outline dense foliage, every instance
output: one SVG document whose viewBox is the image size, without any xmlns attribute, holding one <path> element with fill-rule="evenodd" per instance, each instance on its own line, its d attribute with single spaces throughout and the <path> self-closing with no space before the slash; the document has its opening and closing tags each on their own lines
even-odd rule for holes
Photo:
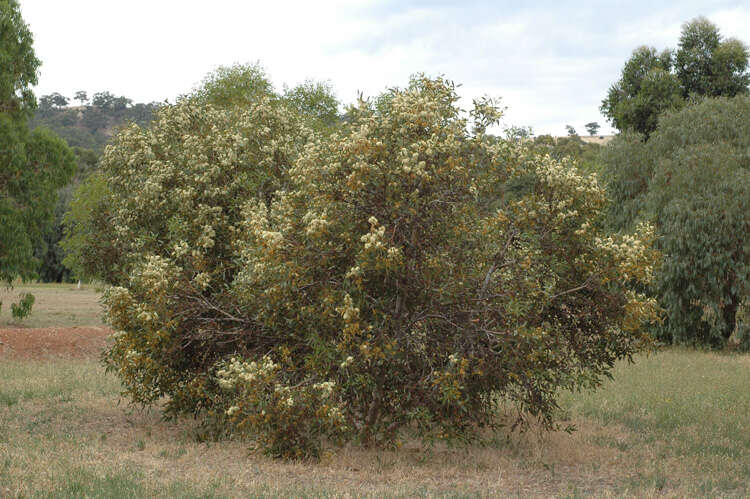
<svg viewBox="0 0 750 499">
<path fill-rule="evenodd" d="M 34 255 L 41 262 L 37 271 L 39 280 L 43 282 L 71 282 L 76 278 L 81 278 L 81 274 L 74 273 L 72 268 L 68 264 L 64 263 L 65 253 L 60 243 L 64 236 L 63 223 L 65 215 L 69 210 L 75 192 L 80 184 L 96 170 L 100 154 L 93 150 L 74 147 L 73 151 L 76 161 L 76 173 L 67 184 L 58 189 L 53 221 L 45 228 L 42 239 L 38 241 L 34 248 Z"/>
<path fill-rule="evenodd" d="M 651 153 L 657 160 L 651 196 L 665 258 L 658 281 L 662 304 L 668 312 L 667 334 L 678 341 L 695 341 L 706 344 L 723 345 L 734 333 L 735 341 L 744 342 L 744 348 L 750 347 L 750 318 L 742 315 L 750 305 L 750 193 L 750 97 L 708 99 L 681 112 L 665 115 Z"/>
<path fill-rule="evenodd" d="M 620 80 L 611 87 L 601 106 L 602 113 L 611 121 L 612 125 L 620 130 L 634 130 L 647 136 L 655 129 L 659 115 L 666 110 L 682 104 L 682 94 L 677 77 L 671 73 L 672 65 L 672 55 L 670 51 L 657 52 L 654 48 L 644 46 L 636 49 L 623 68 Z"/>
<path fill-rule="evenodd" d="M 179 161 L 196 160 L 177 156 L 181 141 L 193 133 L 194 139 L 204 144 L 206 161 L 215 159 L 224 146 L 218 143 L 214 151 L 210 142 L 217 133 L 232 133 L 251 134 L 250 128 L 266 129 L 260 123 L 241 125 L 247 118 L 248 109 L 255 109 L 261 102 L 271 113 L 281 113 L 285 120 L 293 120 L 295 125 L 285 124 L 285 128 L 294 127 L 294 131 L 274 139 L 279 132 L 272 127 L 278 124 L 270 116 L 266 133 L 272 134 L 265 145 L 259 137 L 253 137 L 253 146 L 267 154 L 282 146 L 274 142 L 296 136 L 300 144 L 305 141 L 300 137 L 308 135 L 307 127 L 319 130 L 332 123 L 337 111 L 338 104 L 329 86 L 309 81 L 282 94 L 276 93 L 260 65 L 235 65 L 219 68 L 205 77 L 202 83 L 189 94 L 182 96 L 176 106 L 166 106 L 166 113 L 174 113 L 178 108 L 189 114 L 194 125 L 183 132 L 180 125 L 169 124 L 170 130 L 165 129 L 165 118 L 157 113 L 160 122 L 151 127 L 150 132 L 168 134 L 173 142 L 164 153 L 169 160 L 175 162 L 174 169 L 180 169 Z M 60 244 L 66 254 L 62 263 L 78 277 L 118 282 L 113 272 L 123 248 L 116 244 L 109 221 L 112 216 L 110 188 L 103 173 L 97 172 L 88 177 L 77 187 L 64 218 L 64 237 Z M 283 185 L 287 163 L 292 161 L 279 153 L 277 157 L 269 159 L 266 172 L 246 172 L 251 178 L 230 179 L 222 175 L 217 187 L 231 180 L 248 189 L 255 189 L 250 195 L 261 195 L 266 197 Z M 131 127 L 123 131 L 122 138 L 136 130 L 146 133 L 143 126 L 133 122 Z M 249 154 L 243 144 L 237 144 L 235 155 Z M 240 203 L 239 199 L 221 201 L 223 210 L 230 203 Z M 153 173 L 144 171 L 138 173 L 143 180 Z M 207 110 L 206 120 L 199 118 L 203 110 Z M 203 180 L 208 187 L 211 179 L 207 177 Z M 256 114 L 254 120 L 266 119 Z M 153 141 L 167 139 L 163 135 Z M 301 146 L 297 144 L 286 153 Z M 180 182 L 190 182 L 180 177 Z M 202 190 L 194 195 L 204 195 Z"/>
<path fill-rule="evenodd" d="M 34 248 L 40 241 L 53 216 L 57 189 L 66 183 L 75 170 L 75 161 L 72 153 L 63 140 L 46 129 L 29 130 L 28 119 L 35 108 L 36 102 L 30 87 L 36 83 L 36 74 L 39 62 L 34 55 L 31 35 L 20 14 L 18 3 L 14 0 L 1 0 L 0 5 L 0 264 L 0 282 L 11 283 L 17 276 L 26 279 L 34 277 L 38 262 L 34 255 Z"/>
<path fill-rule="evenodd" d="M 680 82 L 683 96 L 696 95 L 712 97 L 725 96 L 730 97 L 740 94 L 747 94 L 750 81 L 750 72 L 748 72 L 748 49 L 742 42 L 734 38 L 724 39 L 720 34 L 717 26 L 702 16 L 683 26 L 682 32 L 674 59 L 675 73 Z"/>
<path fill-rule="evenodd" d="M 627 357 L 644 346 L 641 323 L 654 317 L 654 302 L 629 290 L 625 283 L 650 281 L 655 254 L 650 248 L 651 229 L 642 225 L 637 235 L 605 237 L 597 227 L 606 197 L 593 176 L 580 175 L 573 164 L 543 156 L 514 143 L 492 139 L 484 133 L 500 114 L 490 101 L 477 101 L 471 130 L 459 111 L 453 86 L 446 81 L 415 78 L 409 87 L 354 106 L 338 133 L 312 134 L 298 108 L 263 92 L 233 110 L 189 98 L 160 110 L 149 130 L 134 126 L 121 132 L 102 160 L 101 201 L 89 222 L 101 229 L 99 249 L 82 253 L 81 260 L 113 285 L 105 299 L 108 319 L 117 332 L 106 362 L 121 376 L 127 394 L 137 403 L 149 404 L 167 395 L 167 414 L 197 413 L 231 432 L 249 432 L 267 452 L 279 456 L 317 456 L 323 439 L 354 439 L 364 444 L 396 444 L 400 433 L 411 427 L 427 438 L 467 437 L 479 426 L 495 423 L 497 403 L 504 398 L 551 426 L 559 388 L 596 386 L 618 358 Z"/>
<path fill-rule="evenodd" d="M 647 144 L 636 133 L 618 136 L 602 155 L 604 176 L 613 201 L 609 214 L 610 225 L 616 230 L 628 229 L 640 220 L 651 220 L 655 222 L 664 259 L 657 276 L 655 292 L 667 314 L 659 333 L 663 340 L 721 346 L 731 339 L 750 348 L 750 248 L 747 236 L 750 232 L 750 163 L 747 152 L 750 148 L 750 97 L 739 96 L 734 98 L 706 99 L 682 110 L 667 113 Z"/>
<path fill-rule="evenodd" d="M 222 66 L 206 76 L 198 87 L 190 94 L 183 97 L 200 105 L 209 104 L 216 108 L 231 112 L 252 106 L 260 98 L 267 99 L 272 106 L 282 105 L 294 112 L 303 122 L 305 126 L 321 133 L 326 133 L 334 128 L 340 120 L 338 109 L 339 104 L 329 84 L 310 80 L 291 88 L 285 88 L 283 93 L 276 92 L 262 67 L 258 64 L 236 64 L 229 66 Z"/>
<path fill-rule="evenodd" d="M 602 182 L 606 186 L 611 202 L 607 207 L 606 224 L 609 229 L 616 232 L 631 229 L 636 222 L 648 219 L 649 214 L 646 209 L 649 189 L 654 170 L 653 157 L 650 153 L 649 145 L 644 140 L 642 135 L 631 131 L 627 131 L 614 137 L 610 143 L 602 149 L 599 158 Z"/>
<path fill-rule="evenodd" d="M 629 130 L 643 134 L 646 139 L 656 128 L 659 116 L 667 110 L 681 107 L 687 99 L 698 96 L 733 96 L 747 93 L 750 76 L 748 69 L 748 49 L 738 39 L 723 39 L 719 32 L 718 27 L 703 17 L 699 17 L 684 25 L 676 53 L 668 49 L 658 53 L 655 48 L 644 46 L 637 48 L 623 68 L 620 80 L 611 86 L 600 108 L 603 114 L 621 131 Z"/>
</svg>

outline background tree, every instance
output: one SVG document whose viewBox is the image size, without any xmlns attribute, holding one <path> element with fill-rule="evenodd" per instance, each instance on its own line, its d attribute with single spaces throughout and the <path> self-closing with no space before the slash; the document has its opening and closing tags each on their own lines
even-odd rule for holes
<svg viewBox="0 0 750 499">
<path fill-rule="evenodd" d="M 570 137 L 578 136 L 577 132 L 574 127 L 570 125 L 566 125 L 565 127 L 568 135 Z"/>
<path fill-rule="evenodd" d="M 531 126 L 516 126 L 512 125 L 504 127 L 503 132 L 504 130 L 505 139 L 514 142 L 523 142 L 528 140 L 533 137 L 533 130 Z"/>
<path fill-rule="evenodd" d="M 590 122 L 585 125 L 585 127 L 590 136 L 593 136 L 597 135 L 599 128 L 600 130 L 600 125 L 596 122 Z"/>
<path fill-rule="evenodd" d="M 599 164 L 598 157 L 602 148 L 601 144 L 590 142 L 584 142 L 579 136 L 557 137 L 553 137 L 549 135 L 541 135 L 534 138 L 529 145 L 534 151 L 543 154 L 548 154 L 554 159 L 561 162 L 567 158 L 574 161 L 578 168 L 582 171 L 588 173 L 598 172 L 599 168 Z"/>
<path fill-rule="evenodd" d="M 649 190 L 654 170 L 654 159 L 642 135 L 633 131 L 628 130 L 617 135 L 606 147 L 602 148 L 599 160 L 601 167 L 601 178 L 606 187 L 612 201 L 607 208 L 606 224 L 614 232 L 626 231 L 632 229 L 638 221 L 649 219 L 650 214 L 646 209 Z"/>
<path fill-rule="evenodd" d="M 114 236 L 106 221 L 111 215 L 108 199 L 109 190 L 101 172 L 95 171 L 81 182 L 73 191 L 72 198 L 65 211 L 60 229 L 63 234 L 59 244 L 64 253 L 62 261 L 63 272 L 82 280 L 99 279 L 114 282 L 112 263 L 116 253 L 110 242 Z M 57 269 L 59 259 L 55 258 L 49 266 Z M 62 274 L 61 279 L 66 277 Z"/>
<path fill-rule="evenodd" d="M 75 147 L 73 151 L 76 159 L 76 173 L 69 183 L 59 189 L 57 201 L 54 212 L 54 221 L 44 230 L 43 239 L 34 248 L 35 256 L 40 260 L 39 279 L 45 282 L 68 282 L 80 277 L 90 277 L 74 273 L 72 269 L 64 259 L 65 255 L 65 250 L 60 244 L 64 234 L 63 224 L 65 213 L 70 210 L 74 194 L 80 184 L 96 171 L 99 158 L 99 154 L 94 150 Z"/>
<path fill-rule="evenodd" d="M 67 106 L 69 102 L 68 98 L 59 93 L 55 92 L 55 93 L 51 94 L 52 103 L 54 106 L 59 108 Z"/>
<path fill-rule="evenodd" d="M 276 92 L 261 65 L 257 64 L 238 64 L 220 67 L 205 77 L 200 86 L 196 88 L 188 98 L 197 102 L 229 110 L 243 110 L 257 102 L 260 97 L 267 98 L 272 105 L 281 105 L 289 107 L 295 114 L 305 120 L 305 124 L 319 132 L 330 132 L 340 120 L 338 113 L 339 104 L 329 83 L 308 80 L 293 88 L 285 88 L 283 93 Z"/>
<path fill-rule="evenodd" d="M 113 94 L 107 91 L 102 91 L 94 94 L 91 101 L 92 105 L 98 108 L 103 109 L 111 109 L 116 98 Z"/>
<path fill-rule="evenodd" d="M 748 72 L 748 50 L 739 40 L 731 38 L 724 41 L 717 26 L 703 16 L 686 23 L 683 27 L 675 59 L 675 73 L 680 82 L 684 98 L 692 94 L 703 96 L 732 96 L 742 93 L 747 93 L 750 76 Z"/>
<path fill-rule="evenodd" d="M 123 96 L 118 96 L 120 97 L 115 97 L 112 101 L 112 107 L 114 111 L 121 111 L 126 109 L 132 106 L 132 100 L 128 98 Z"/>
<path fill-rule="evenodd" d="M 64 107 L 68 105 L 69 101 L 66 97 L 59 93 L 55 92 L 54 93 L 42 96 L 39 100 L 39 110 L 45 112 L 49 111 L 53 109 L 58 109 Z"/>
<path fill-rule="evenodd" d="M 664 259 L 657 280 L 662 305 L 667 311 L 668 320 L 665 324 L 664 336 L 678 342 L 693 342 L 722 347 L 732 336 L 746 348 L 750 348 L 750 322 L 741 317 L 742 310 L 750 305 L 750 246 L 747 241 L 750 230 L 750 161 L 746 152 L 750 149 L 750 97 L 738 96 L 733 98 L 706 99 L 681 111 L 665 115 L 649 147 L 655 162 L 654 176 L 650 189 L 650 209 L 657 223 Z"/>
<path fill-rule="evenodd" d="M 40 62 L 34 55 L 31 34 L 21 17 L 18 3 L 14 0 L 0 0 L 0 60 L 4 61 L 0 68 L 0 280 L 10 284 L 16 276 L 25 279 L 34 276 L 38 263 L 33 254 L 33 250 L 53 216 L 57 189 L 66 183 L 75 170 L 75 161 L 72 153 L 63 140 L 46 130 L 40 129 L 29 132 L 28 120 L 36 104 L 30 86 L 36 84 L 36 72 Z"/>
<path fill-rule="evenodd" d="M 339 104 L 333 92 L 331 85 L 327 83 L 308 80 L 303 83 L 293 88 L 285 88 L 282 98 L 297 111 L 302 116 L 308 117 L 311 125 L 318 130 L 332 129 L 340 120 L 338 109 Z"/>
<path fill-rule="evenodd" d="M 74 94 L 74 99 L 78 101 L 79 101 L 81 106 L 85 105 L 88 100 L 88 96 L 86 91 L 80 90 Z"/>
<path fill-rule="evenodd" d="M 672 53 L 668 50 L 658 53 L 655 48 L 643 46 L 636 49 L 623 68 L 620 80 L 610 87 L 607 96 L 603 101 L 600 110 L 618 130 L 633 130 L 647 137 L 656 127 L 659 114 L 682 103 L 681 91 L 678 79 L 671 73 L 672 65 Z"/>
<path fill-rule="evenodd" d="M 667 110 L 681 107 L 687 98 L 694 96 L 732 96 L 747 92 L 750 81 L 748 70 L 748 49 L 737 39 L 723 40 L 717 26 L 703 17 L 699 17 L 683 25 L 677 52 L 666 50 L 659 53 L 655 48 L 643 46 L 636 49 L 623 68 L 620 80 L 611 86 L 600 108 L 602 112 L 619 131 L 632 130 L 641 134 L 647 139 L 656 128 L 659 116 Z"/>
<path fill-rule="evenodd" d="M 207 75 L 198 87 L 194 89 L 188 98 L 224 109 L 244 109 L 256 102 L 261 96 L 273 99 L 278 99 L 271 83 L 260 64 L 236 64 L 229 66 L 222 66 Z"/>
</svg>

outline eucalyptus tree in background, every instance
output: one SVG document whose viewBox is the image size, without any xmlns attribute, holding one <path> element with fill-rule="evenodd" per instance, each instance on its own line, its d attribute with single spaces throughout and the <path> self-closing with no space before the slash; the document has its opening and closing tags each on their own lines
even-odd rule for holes
<svg viewBox="0 0 750 499">
<path fill-rule="evenodd" d="M 338 113 L 339 103 L 329 83 L 309 80 L 295 87 L 284 87 L 283 94 L 276 91 L 262 66 L 258 63 L 252 64 L 237 64 L 222 66 L 207 75 L 201 83 L 190 95 L 185 97 L 202 104 L 209 104 L 218 108 L 239 111 L 245 110 L 260 98 L 268 99 L 273 105 L 282 104 L 301 117 L 305 124 L 319 132 L 328 133 L 341 121 Z"/>
<path fill-rule="evenodd" d="M 748 69 L 748 48 L 735 38 L 723 39 L 717 26 L 702 16 L 683 25 L 677 51 L 667 50 L 659 52 L 653 47 L 642 46 L 636 49 L 623 68 L 620 80 L 611 86 L 600 108 L 602 112 L 619 131 L 631 130 L 642 134 L 646 140 L 656 128 L 659 116 L 667 110 L 680 108 L 688 100 L 695 97 L 733 96 L 747 93 L 750 80 Z"/>
<path fill-rule="evenodd" d="M 700 17 L 684 25 L 675 57 L 675 73 L 679 80 L 684 97 L 694 94 L 704 96 L 725 96 L 729 97 L 739 94 L 747 93 L 750 76 L 748 72 L 748 48 L 740 41 L 733 38 L 723 39 L 717 26 L 704 17 Z"/>
<path fill-rule="evenodd" d="M 618 130 L 633 130 L 647 137 L 656 127 L 659 114 L 671 108 L 680 106 L 683 101 L 679 81 L 672 71 L 672 53 L 668 50 L 659 52 L 653 47 L 641 46 L 634 51 L 622 70 L 620 80 L 611 86 L 606 97 L 603 101 L 600 110 Z"/>
<path fill-rule="evenodd" d="M 661 304 L 667 314 L 663 332 L 666 339 L 721 347 L 729 341 L 740 343 L 743 349 L 750 349 L 750 213 L 750 97 L 736 96 L 732 98 L 709 98 L 678 112 L 669 112 L 661 119 L 657 131 L 648 144 L 654 172 L 649 191 L 649 209 L 657 226 L 664 258 L 656 277 Z"/>
<path fill-rule="evenodd" d="M 596 122 L 590 122 L 585 125 L 585 127 L 590 136 L 593 136 L 597 135 L 599 128 L 600 130 L 600 125 Z"/>
<path fill-rule="evenodd" d="M 75 100 L 79 101 L 81 106 L 85 105 L 88 100 L 88 96 L 86 91 L 80 90 L 74 94 L 74 100 Z"/>
<path fill-rule="evenodd" d="M 131 99 L 123 96 L 118 96 L 120 97 L 115 97 L 112 101 L 112 107 L 114 111 L 121 111 L 128 108 L 132 106 L 133 103 Z"/>
<path fill-rule="evenodd" d="M 37 72 L 40 62 L 34 54 L 32 35 L 21 16 L 18 2 L 14 0 L 0 0 L 0 72 L 0 282 L 10 285 L 16 278 L 28 279 L 35 275 L 38 264 L 32 250 L 52 218 L 58 189 L 69 180 L 75 170 L 75 158 L 65 142 L 46 129 L 29 130 L 28 121 L 36 107 L 36 100 L 31 89 L 37 82 Z"/>
<path fill-rule="evenodd" d="M 197 87 L 188 95 L 182 98 L 192 100 L 200 104 L 209 104 L 214 107 L 224 109 L 237 109 L 246 108 L 260 98 L 274 99 L 276 98 L 273 86 L 262 68 L 259 64 L 234 64 L 229 66 L 222 66 L 207 75 Z"/>
<path fill-rule="evenodd" d="M 565 126 L 568 136 L 573 137 L 578 136 L 578 134 L 574 127 L 570 125 L 567 125 Z"/>
<path fill-rule="evenodd" d="M 666 112 L 648 142 L 643 142 L 643 136 L 630 131 L 618 135 L 601 155 L 602 173 L 612 201 L 608 207 L 607 221 L 612 231 L 628 231 L 643 219 L 655 222 L 663 260 L 656 274 L 654 292 L 665 312 L 665 322 L 656 330 L 661 339 L 668 342 L 721 346 L 733 342 L 750 351 L 750 245 L 747 240 L 750 229 L 750 97 L 740 95 L 730 98 L 707 98 L 693 105 Z"/>
<path fill-rule="evenodd" d="M 42 96 L 39 100 L 39 109 L 47 111 L 51 109 L 58 108 L 62 108 L 67 106 L 69 102 L 67 98 L 58 92 L 54 92 L 54 93 Z"/>
<path fill-rule="evenodd" d="M 338 107 L 338 102 L 329 83 L 308 80 L 296 87 L 284 89 L 283 98 L 288 104 L 302 116 L 307 117 L 308 125 L 312 125 L 316 130 L 320 131 L 331 128 L 339 122 Z"/>
<path fill-rule="evenodd" d="M 111 109 L 116 98 L 116 96 L 111 93 L 107 91 L 101 91 L 103 92 L 98 92 L 93 95 L 91 102 L 93 106 L 103 109 Z"/>
</svg>

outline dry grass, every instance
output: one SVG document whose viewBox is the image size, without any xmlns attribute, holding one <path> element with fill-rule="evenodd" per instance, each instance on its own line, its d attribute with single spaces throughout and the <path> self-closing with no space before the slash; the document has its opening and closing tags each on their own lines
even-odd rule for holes
<svg viewBox="0 0 750 499">
<path fill-rule="evenodd" d="M 79 476 L 106 485 L 108 477 L 119 477 L 134 494 L 167 495 L 179 491 L 212 496 L 280 495 L 285 496 L 310 495 L 429 496 L 500 495 L 541 496 L 608 490 L 627 477 L 626 464 L 616 450 L 590 443 L 603 435 L 601 428 L 581 424 L 587 429 L 572 436 L 562 434 L 517 436 L 482 448 L 450 448 L 439 446 L 427 449 L 412 443 L 397 451 L 377 451 L 347 448 L 331 452 L 320 463 L 282 463 L 249 453 L 247 442 L 198 443 L 195 438 L 194 422 L 164 423 L 156 412 L 134 411 L 116 403 L 116 382 L 112 377 L 102 376 L 99 366 L 91 361 L 71 361 L 44 363 L 12 361 L 1 369 L 10 381 L 2 390 L 8 394 L 4 404 L 0 400 L 0 417 L 5 423 L 0 439 L 0 483 L 5 483 L 8 496 L 65 495 L 77 490 Z M 617 429 L 606 429 L 604 436 L 615 437 Z"/>
<path fill-rule="evenodd" d="M 563 401 L 579 431 L 541 435 L 533 430 L 523 435 L 498 435 L 484 447 L 450 448 L 441 445 L 429 449 L 412 442 L 395 452 L 348 448 L 332 451 L 318 463 L 281 463 L 249 452 L 247 441 L 197 442 L 196 427 L 194 421 L 163 422 L 157 412 L 141 412 L 118 403 L 118 383 L 93 360 L 3 361 L 0 371 L 0 496 L 133 497 L 341 496 L 464 497 L 502 496 L 537 497 L 586 495 L 607 496 L 649 496 L 744 495 L 750 493 L 747 379 L 748 357 L 680 351 L 660 353 L 633 366 L 618 365 L 615 381 L 596 394 L 567 394 Z M 671 391 L 674 411 L 660 410 L 662 393 L 655 382 Z M 688 392 L 697 388 L 697 398 L 709 397 L 702 406 Z M 664 417 L 674 413 L 674 421 Z"/>
<path fill-rule="evenodd" d="M 101 311 L 98 301 L 101 294 L 93 285 L 82 285 L 80 290 L 73 284 L 19 284 L 9 289 L 0 286 L 0 301 L 3 305 L 0 309 L 0 328 L 15 327 L 30 327 L 34 328 L 49 327 L 95 326 L 102 326 Z M 35 303 L 30 317 L 22 321 L 15 321 L 11 314 L 11 303 L 17 303 L 19 294 L 31 292 L 35 297 Z"/>
</svg>

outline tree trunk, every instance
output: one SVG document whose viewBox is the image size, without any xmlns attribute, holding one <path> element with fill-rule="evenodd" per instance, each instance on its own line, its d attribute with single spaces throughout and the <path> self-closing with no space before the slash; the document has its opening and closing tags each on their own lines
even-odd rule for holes
<svg viewBox="0 0 750 499">
<path fill-rule="evenodd" d="M 739 305 L 739 301 L 737 296 L 733 294 L 729 294 L 730 302 L 723 307 L 722 314 L 724 322 L 724 327 L 723 336 L 725 340 L 728 340 L 734 332 L 736 325 L 736 316 Z"/>
</svg>

